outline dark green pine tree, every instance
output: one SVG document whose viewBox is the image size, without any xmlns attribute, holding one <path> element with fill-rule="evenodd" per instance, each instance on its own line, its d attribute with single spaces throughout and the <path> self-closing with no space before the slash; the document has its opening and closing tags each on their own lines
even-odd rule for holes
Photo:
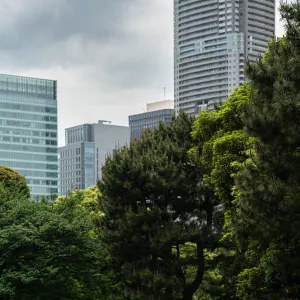
<svg viewBox="0 0 300 300">
<path fill-rule="evenodd" d="M 243 119 L 246 131 L 250 136 L 258 138 L 258 142 L 255 147 L 256 154 L 254 158 L 248 162 L 236 181 L 236 213 L 231 216 L 230 225 L 236 238 L 242 249 L 246 250 L 246 255 L 249 265 L 244 271 L 239 274 L 238 295 L 241 299 L 299 299 L 300 291 L 300 148 L 300 5 L 298 2 L 290 5 L 282 5 L 281 14 L 286 26 L 287 33 L 285 37 L 271 43 L 268 51 L 260 63 L 247 66 L 246 72 L 251 81 L 252 96 L 251 103 L 246 106 Z"/>
<path fill-rule="evenodd" d="M 169 127 L 161 124 L 159 128 L 153 132 L 147 132 L 138 140 L 132 143 L 130 147 L 122 149 L 107 160 L 103 170 L 103 180 L 98 184 L 102 193 L 101 202 L 102 208 L 105 215 L 101 225 L 102 238 L 114 262 L 113 269 L 116 275 L 116 286 L 114 299 L 180 299 L 191 300 L 198 289 L 203 279 L 205 250 L 214 248 L 220 236 L 213 226 L 213 213 L 214 205 L 213 198 L 203 187 L 201 181 L 202 176 L 201 169 L 190 163 L 187 153 L 192 146 L 193 142 L 190 132 L 193 120 L 181 113 Z"/>
</svg>

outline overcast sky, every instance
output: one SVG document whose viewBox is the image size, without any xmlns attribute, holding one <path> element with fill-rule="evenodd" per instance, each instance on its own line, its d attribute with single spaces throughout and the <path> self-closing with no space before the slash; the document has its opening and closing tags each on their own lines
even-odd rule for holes
<svg viewBox="0 0 300 300">
<path fill-rule="evenodd" d="M 167 98 L 173 99 L 173 20 L 173 0 L 15 0 L 0 0 L 0 49 L 1 73 L 53 79 L 58 81 L 59 144 L 64 145 L 64 128 L 86 123 L 93 123 L 100 119 L 109 120 L 115 124 L 128 125 L 128 115 L 142 112 L 147 102 L 163 100 L 165 85 L 167 89 Z M 276 30 L 278 37 L 284 33 L 277 14 Z"/>
</svg>

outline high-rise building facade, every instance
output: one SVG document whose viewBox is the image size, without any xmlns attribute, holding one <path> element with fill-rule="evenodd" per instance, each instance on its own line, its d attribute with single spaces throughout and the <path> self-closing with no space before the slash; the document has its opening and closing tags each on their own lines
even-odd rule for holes
<svg viewBox="0 0 300 300">
<path fill-rule="evenodd" d="M 129 120 L 130 134 L 131 140 L 139 138 L 145 129 L 154 129 L 158 127 L 160 122 L 162 122 L 166 124 L 170 124 L 174 115 L 174 102 L 171 100 L 163 100 L 165 101 L 160 101 L 147 104 L 147 112 L 142 113 L 129 116 Z"/>
<path fill-rule="evenodd" d="M 46 197 L 58 193 L 58 157 L 57 134 L 57 85 L 56 81 L 8 75 L 0 75 L 0 165 L 6 166 L 15 170 L 25 177 L 29 185 L 32 199 L 38 200 L 42 196 Z"/>
<path fill-rule="evenodd" d="M 267 50 L 268 42 L 274 38 L 275 30 L 275 0 L 174 0 L 174 87 L 175 107 L 176 111 L 182 110 L 189 114 L 194 115 L 208 106 L 225 101 L 231 93 L 245 81 L 244 71 L 245 61 L 255 62 Z"/>
<path fill-rule="evenodd" d="M 66 145 L 59 148 L 60 174 L 60 183 L 59 185 L 60 195 L 68 195 L 68 193 L 77 189 L 85 189 L 89 187 L 95 186 L 98 179 L 101 179 L 101 170 L 107 156 L 111 154 L 119 148 L 129 144 L 130 134 L 129 127 L 106 124 L 106 121 L 99 121 L 98 123 L 90 124 L 85 124 L 65 129 L 65 139 Z"/>
</svg>

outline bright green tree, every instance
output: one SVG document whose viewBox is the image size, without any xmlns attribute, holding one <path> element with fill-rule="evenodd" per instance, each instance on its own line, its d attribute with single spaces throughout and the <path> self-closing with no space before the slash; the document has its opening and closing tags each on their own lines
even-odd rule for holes
<svg viewBox="0 0 300 300">
<path fill-rule="evenodd" d="M 194 147 L 189 151 L 189 155 L 195 163 L 203 168 L 203 180 L 206 187 L 212 193 L 215 198 L 215 204 L 219 205 L 220 209 L 215 212 L 215 219 L 218 220 L 218 225 L 221 230 L 224 224 L 224 215 L 228 215 L 234 207 L 232 193 L 234 185 L 234 179 L 238 172 L 243 168 L 243 163 L 251 156 L 254 139 L 247 136 L 243 131 L 243 123 L 242 118 L 243 110 L 243 106 L 250 102 L 250 95 L 251 93 L 249 83 L 234 91 L 234 92 L 225 103 L 213 111 L 204 111 L 200 113 L 194 124 L 192 133 L 195 143 Z M 235 292 L 236 276 L 242 269 L 243 253 L 240 253 L 238 246 L 233 242 L 231 236 L 227 233 L 223 238 L 215 252 L 207 254 L 207 269 L 204 281 L 199 291 L 200 299 L 235 299 Z"/>
<path fill-rule="evenodd" d="M 234 177 L 240 168 L 240 164 L 244 162 L 249 156 L 253 140 L 243 133 L 242 111 L 243 106 L 250 102 L 250 86 L 246 84 L 235 91 L 226 102 L 215 110 L 210 112 L 204 111 L 200 113 L 194 124 L 192 133 L 195 143 L 194 147 L 189 152 L 190 156 L 194 162 L 202 166 L 204 170 L 203 174 L 205 185 L 212 190 L 220 203 L 224 204 L 229 209 L 232 205 L 232 188 L 234 185 Z"/>
<path fill-rule="evenodd" d="M 190 134 L 193 120 L 181 113 L 170 126 L 160 125 L 159 129 L 146 133 L 129 147 L 121 150 L 108 159 L 103 169 L 103 180 L 98 184 L 102 193 L 101 202 L 102 208 L 105 215 L 102 225 L 102 237 L 114 262 L 112 266 L 119 276 L 115 280 L 120 284 L 116 287 L 115 299 L 180 299 L 191 300 L 202 282 L 205 268 L 205 249 L 214 249 L 221 234 L 214 225 L 214 200 L 203 185 L 201 168 L 191 163 L 187 151 L 194 145 Z"/>
<path fill-rule="evenodd" d="M 286 26 L 287 32 L 285 37 L 271 43 L 264 59 L 256 64 L 247 66 L 246 74 L 251 81 L 251 103 L 245 107 L 243 120 L 247 134 L 258 139 L 255 148 L 255 156 L 245 164 L 245 167 L 236 178 L 235 196 L 236 200 L 236 209 L 227 219 L 229 227 L 232 231 L 232 235 L 245 253 L 248 266 L 241 271 L 238 278 L 237 296 L 242 299 L 299 299 L 300 289 L 300 237 L 299 233 L 300 223 L 300 188 L 299 184 L 300 174 L 300 73 L 300 3 L 295 3 L 281 6 L 281 14 Z"/>
<path fill-rule="evenodd" d="M 25 198 L 29 198 L 30 196 L 30 191 L 25 178 L 22 176 L 17 172 L 7 167 L 1 165 L 0 170 L 0 184 L 10 193 L 14 195 L 21 195 L 25 197 Z"/>
<path fill-rule="evenodd" d="M 47 299 L 105 299 L 109 293 L 110 287 L 108 277 L 103 275 L 108 273 L 106 261 L 107 257 L 100 242 L 90 213 L 82 209 L 80 195 L 73 195 L 66 198 L 57 205 L 49 205 L 44 202 L 37 203 L 29 200 L 23 195 L 12 194 L 6 189 L 2 187 L 0 193 L 0 299 L 7 299 L 42 300 Z"/>
<path fill-rule="evenodd" d="M 95 225 L 97 227 L 99 226 L 99 222 L 102 216 L 104 215 L 100 208 L 99 198 L 101 194 L 97 186 L 95 186 L 82 190 L 77 190 L 71 193 L 70 198 L 74 199 L 76 202 L 76 206 L 81 210 L 82 210 L 88 214 L 90 219 Z M 69 198 L 64 196 L 63 196 L 55 200 L 54 206 L 55 205 L 56 206 L 60 205 L 65 206 L 65 201 Z"/>
</svg>

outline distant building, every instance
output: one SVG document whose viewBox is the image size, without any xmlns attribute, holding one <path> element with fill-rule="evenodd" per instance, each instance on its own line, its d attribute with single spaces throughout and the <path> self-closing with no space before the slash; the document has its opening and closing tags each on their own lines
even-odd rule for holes
<svg viewBox="0 0 300 300">
<path fill-rule="evenodd" d="M 246 79 L 244 75 L 245 61 L 255 62 L 264 54 L 268 47 L 268 43 L 274 38 L 275 30 L 275 0 L 174 0 L 174 95 L 176 112 L 181 110 L 191 115 L 197 115 L 204 105 L 209 107 L 223 102 L 231 95 L 235 88 L 239 87 Z"/>
<path fill-rule="evenodd" d="M 157 102 L 147 104 L 147 112 L 129 116 L 129 120 L 130 134 L 131 140 L 133 140 L 140 137 L 142 133 L 145 129 L 154 129 L 158 127 L 160 122 L 161 121 L 167 124 L 167 125 L 171 123 L 172 118 L 174 115 L 174 102 L 171 100 L 166 100 Z"/>
<path fill-rule="evenodd" d="M 58 157 L 57 134 L 57 81 L 26 77 L 7 75 L 0 75 L 0 165 L 9 167 L 18 172 L 25 177 L 30 188 L 31 198 L 38 201 L 42 196 L 47 197 L 58 192 Z"/>
<path fill-rule="evenodd" d="M 165 101 L 161 101 L 149 103 L 147 105 L 147 112 L 158 111 L 158 110 L 167 109 L 174 109 L 174 101 L 172 100 L 163 100 Z"/>
<path fill-rule="evenodd" d="M 101 178 L 101 169 L 105 162 L 106 157 L 119 148 L 129 143 L 130 135 L 129 127 L 104 124 L 108 121 L 99 121 L 98 123 L 92 124 L 85 124 L 69 128 L 65 130 L 65 146 L 59 148 L 60 168 L 60 194 L 65 195 L 76 189 L 84 189 L 96 185 L 97 180 Z"/>
</svg>

